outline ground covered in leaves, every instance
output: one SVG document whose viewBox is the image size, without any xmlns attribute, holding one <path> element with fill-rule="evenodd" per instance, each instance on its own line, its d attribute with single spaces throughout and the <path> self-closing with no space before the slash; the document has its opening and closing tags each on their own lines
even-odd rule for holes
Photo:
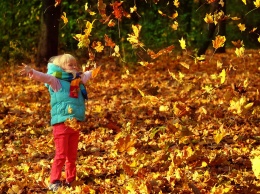
<svg viewBox="0 0 260 194">
<path fill-rule="evenodd" d="M 158 61 L 143 66 L 136 64 L 133 68 L 126 66 L 116 66 L 112 59 L 101 61 L 102 65 L 101 71 L 97 77 L 87 83 L 89 98 L 87 104 L 86 121 L 82 126 L 79 147 L 77 169 L 77 180 L 73 184 L 73 188 L 62 188 L 57 192 L 64 193 L 207 193 L 257 193 L 260 189 L 259 176 L 260 172 L 260 148 L 259 118 L 260 105 L 259 96 L 260 72 L 258 67 L 260 63 L 260 51 L 253 50 L 246 52 L 243 58 L 236 57 L 234 51 L 207 57 L 204 61 L 195 60 L 187 54 L 162 56 Z M 44 84 L 33 81 L 26 77 L 19 76 L 17 65 L 0 69 L 1 78 L 0 89 L 0 193 L 52 193 L 46 189 L 49 182 L 50 167 L 54 156 L 54 148 L 52 136 L 52 130 L 49 125 L 50 117 L 49 94 Z"/>
</svg>

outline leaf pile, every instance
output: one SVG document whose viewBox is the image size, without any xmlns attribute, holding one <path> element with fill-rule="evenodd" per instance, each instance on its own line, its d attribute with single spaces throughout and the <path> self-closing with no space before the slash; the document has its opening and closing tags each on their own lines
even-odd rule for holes
<svg viewBox="0 0 260 194">
<path fill-rule="evenodd" d="M 138 66 L 130 68 L 116 66 L 112 59 L 105 59 L 99 74 L 96 78 L 87 83 L 89 94 L 89 99 L 87 103 L 87 121 L 83 123 L 79 145 L 77 168 L 77 180 L 73 184 L 73 188 L 61 188 L 57 193 L 206 193 L 255 193 L 259 192 L 260 164 L 259 104 L 259 72 L 258 65 L 260 61 L 259 51 L 247 50 L 243 59 L 236 57 L 234 50 L 223 54 L 215 54 L 210 61 L 208 57 L 199 62 L 185 55 L 179 56 L 170 55 L 159 57 L 157 61 L 146 66 Z M 0 94 L 0 180 L 0 193 L 52 193 L 46 190 L 49 181 L 49 173 L 55 149 L 53 143 L 51 126 L 49 126 L 50 116 L 49 94 L 44 85 L 19 75 L 16 67 L 1 69 Z"/>
</svg>

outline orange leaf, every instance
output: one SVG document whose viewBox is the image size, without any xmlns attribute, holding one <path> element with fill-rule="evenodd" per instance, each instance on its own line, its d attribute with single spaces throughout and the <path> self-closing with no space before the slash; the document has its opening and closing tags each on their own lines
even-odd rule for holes
<svg viewBox="0 0 260 194">
<path fill-rule="evenodd" d="M 219 35 L 214 39 L 216 40 L 212 40 L 213 46 L 216 50 L 217 49 L 224 46 L 224 44 L 226 40 L 225 36 L 221 36 Z"/>
<path fill-rule="evenodd" d="M 110 46 L 108 47 L 114 48 L 116 44 L 113 42 L 111 38 L 109 38 L 105 33 L 105 46 Z"/>
</svg>

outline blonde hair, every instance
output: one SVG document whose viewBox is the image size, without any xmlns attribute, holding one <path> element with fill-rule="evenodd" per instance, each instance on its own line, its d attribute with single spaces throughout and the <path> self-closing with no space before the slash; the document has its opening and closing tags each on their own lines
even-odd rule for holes
<svg viewBox="0 0 260 194">
<path fill-rule="evenodd" d="M 70 54 L 64 54 L 56 56 L 50 58 L 49 61 L 49 62 L 54 64 L 62 68 L 62 69 L 66 69 L 66 66 L 70 64 L 71 63 L 77 64 L 77 61 L 75 57 Z"/>
</svg>

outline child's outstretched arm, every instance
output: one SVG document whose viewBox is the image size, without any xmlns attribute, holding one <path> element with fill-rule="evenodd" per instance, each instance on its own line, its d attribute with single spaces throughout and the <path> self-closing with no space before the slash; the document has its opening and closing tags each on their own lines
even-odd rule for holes
<svg viewBox="0 0 260 194">
<path fill-rule="evenodd" d="M 20 72 L 21 75 L 28 75 L 31 79 L 45 83 L 49 84 L 51 87 L 55 92 L 59 90 L 61 87 L 61 85 L 58 79 L 51 75 L 40 72 L 35 70 L 29 66 L 23 63 L 22 64 L 23 66 Z"/>
</svg>

